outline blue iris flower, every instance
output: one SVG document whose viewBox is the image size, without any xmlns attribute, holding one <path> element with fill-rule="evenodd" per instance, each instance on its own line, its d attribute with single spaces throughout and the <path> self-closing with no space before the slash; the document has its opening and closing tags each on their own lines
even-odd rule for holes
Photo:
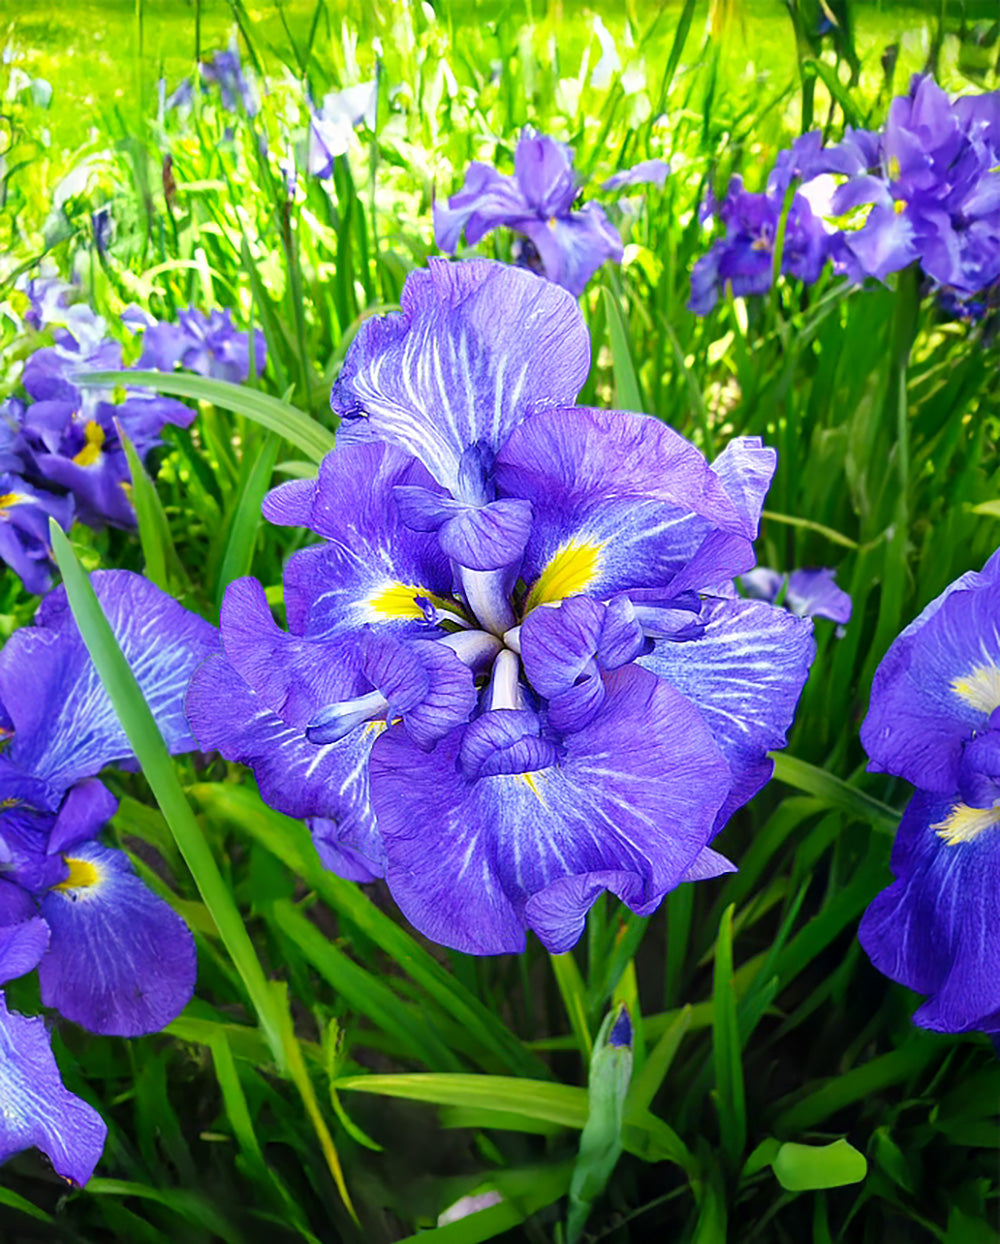
<svg viewBox="0 0 1000 1244">
<path fill-rule="evenodd" d="M 318 479 L 289 482 L 268 495 L 263 511 L 272 522 L 310 528 L 322 541 L 291 556 L 283 575 L 288 632 L 273 623 L 262 586 L 248 578 L 229 586 L 221 613 L 221 652 L 196 672 L 186 706 L 200 744 L 253 767 L 264 799 L 289 815 L 309 818 L 325 863 L 348 876 L 384 876 L 404 915 L 426 936 L 469 953 L 519 952 L 530 928 L 554 952 L 573 946 L 596 897 L 607 889 L 646 915 L 681 881 L 713 876 L 733 867 L 709 846 L 732 812 L 759 790 L 773 771 L 766 752 L 782 744 L 813 653 L 811 623 L 761 601 L 736 599 L 720 588 L 754 564 L 753 541 L 776 457 L 755 438 L 735 439 L 713 465 L 679 435 L 651 416 L 574 405 L 590 362 L 587 326 L 572 296 L 531 272 L 486 261 L 433 261 L 404 285 L 401 313 L 365 321 L 352 344 L 331 398 L 341 422 L 338 448 L 323 460 Z"/>
<path fill-rule="evenodd" d="M 116 810 L 116 801 L 95 775 L 106 765 L 131 761 L 131 750 L 69 610 L 62 588 L 44 598 L 34 626 L 16 631 L 0 652 L 1 734 L 5 744 L 0 756 L 0 985 L 37 968 L 43 1004 L 98 1034 L 134 1036 L 157 1031 L 176 1017 L 192 995 L 196 970 L 193 939 L 182 919 L 140 881 L 124 853 L 101 845 L 96 837 Z M 44 1150 L 61 1176 L 85 1184 L 102 1150 L 106 1130 L 97 1113 L 62 1087 L 43 1020 L 10 1013 L 0 990 L 0 1162 L 32 1144 Z M 215 629 L 140 576 L 123 570 L 94 573 L 94 589 L 172 752 L 196 747 L 182 712 L 182 698 L 193 668 L 215 648 Z"/>
<path fill-rule="evenodd" d="M 917 788 L 902 818 L 892 853 L 893 884 L 874 900 L 862 920 L 858 937 L 875 966 L 887 976 L 928 997 L 913 1016 L 918 1025 L 942 1032 L 1000 1031 L 1000 933 L 995 916 L 1000 886 L 1000 589 L 1000 549 L 980 572 L 968 572 L 949 586 L 897 637 L 877 670 L 861 739 L 870 758 L 869 769 L 899 775 Z"/>
<path fill-rule="evenodd" d="M 436 244 L 444 251 L 454 253 L 464 230 L 467 243 L 473 245 L 493 229 L 503 225 L 525 236 L 531 248 L 521 251 L 527 267 L 537 265 L 547 278 L 579 297 L 593 273 L 607 260 L 622 261 L 623 245 L 618 232 L 600 205 L 592 201 L 575 210 L 578 189 L 571 149 L 561 142 L 526 128 L 516 145 L 513 175 L 506 175 L 479 161 L 469 165 L 462 188 L 443 205 L 437 201 L 433 207 Z M 660 168 L 647 170 L 638 180 L 656 180 Z"/>
<path fill-rule="evenodd" d="M 236 384 L 245 383 L 250 375 L 251 335 L 235 328 L 230 309 L 214 309 L 207 315 L 191 306 L 179 313 L 177 322 L 158 322 L 138 311 L 133 313 L 133 323 L 145 326 L 138 367 L 171 372 L 178 366 L 206 377 L 220 379 Z M 261 374 L 266 362 L 266 341 L 261 330 L 254 330 L 252 344 L 255 374 Z"/>
</svg>

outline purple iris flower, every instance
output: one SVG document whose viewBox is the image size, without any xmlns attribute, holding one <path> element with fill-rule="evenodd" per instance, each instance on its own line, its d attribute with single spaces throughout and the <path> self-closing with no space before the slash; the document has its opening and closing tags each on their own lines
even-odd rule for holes
<svg viewBox="0 0 1000 1244">
<path fill-rule="evenodd" d="M 882 132 L 848 131 L 842 142 L 823 149 L 819 133 L 805 135 L 779 159 L 778 169 L 807 180 L 821 172 L 847 177 L 832 196 L 831 215 L 838 217 L 864 211 L 859 227 L 845 227 L 831 238 L 831 253 L 836 269 L 857 283 L 870 276 L 882 280 L 917 260 L 928 277 L 965 299 L 998 281 L 1000 271 L 1000 91 L 951 101 L 931 77 L 915 76 L 908 94 L 893 100 Z"/>
<path fill-rule="evenodd" d="M 193 993 L 196 969 L 193 939 L 182 919 L 138 878 L 124 853 L 101 845 L 96 837 L 116 810 L 116 801 L 95 775 L 107 765 L 134 757 L 69 609 L 62 588 L 44 598 L 34 626 L 16 631 L 0 652 L 0 684 L 6 744 L 0 756 L 0 984 L 37 969 L 43 1004 L 96 1033 L 127 1036 L 156 1032 L 179 1014 Z M 63 1089 L 42 1020 L 9 1013 L 0 993 L 0 1161 L 33 1144 L 47 1153 L 59 1173 L 81 1185 L 88 1179 L 101 1153 L 106 1130 L 97 1113 Z M 193 669 L 215 646 L 215 628 L 186 610 L 144 578 L 125 570 L 94 573 L 94 589 L 172 752 L 189 751 L 196 746 L 182 712 L 182 697 Z"/>
<path fill-rule="evenodd" d="M 150 322 L 143 339 L 143 351 L 138 363 L 139 367 L 171 372 L 177 365 L 205 376 L 240 384 L 246 382 L 250 373 L 250 335 L 234 328 L 230 309 L 214 309 L 207 316 L 193 307 L 180 312 L 177 323 Z M 253 339 L 255 369 L 258 374 L 263 370 L 266 358 L 266 342 L 261 330 L 254 330 Z"/>
<path fill-rule="evenodd" d="M 918 787 L 902 818 L 891 858 L 895 882 L 874 900 L 862 919 L 858 937 L 874 965 L 887 976 L 928 997 L 913 1016 L 918 1025 L 942 1032 L 1000 1031 L 1000 929 L 995 916 L 1000 886 L 1000 630 L 1000 549 L 980 572 L 968 572 L 949 586 L 896 638 L 875 674 L 868 714 L 860 732 L 873 771 L 894 773 Z"/>
<path fill-rule="evenodd" d="M 27 296 L 30 305 L 24 316 L 25 321 L 31 328 L 42 329 L 52 323 L 63 323 L 70 298 L 76 291 L 74 286 L 64 281 L 53 271 L 43 265 L 41 273 L 36 277 L 21 276 L 16 283 L 16 288 Z"/>
<path fill-rule="evenodd" d="M 216 51 L 210 60 L 201 63 L 200 72 L 203 82 L 218 84 L 222 105 L 226 111 L 236 113 L 241 109 L 252 118 L 260 110 L 256 92 L 244 73 L 235 38 L 227 50 Z"/>
<path fill-rule="evenodd" d="M 733 867 L 708 845 L 725 823 L 770 777 L 769 749 L 781 746 L 813 653 L 812 624 L 760 601 L 723 598 L 710 589 L 751 567 L 759 514 L 776 459 L 756 438 L 734 440 L 713 465 L 673 430 L 649 416 L 574 406 L 590 364 L 587 326 L 572 296 L 530 272 L 486 261 L 432 262 L 404 286 L 401 313 L 363 323 L 332 393 L 341 443 L 322 463 L 318 479 L 283 484 L 264 501 L 268 520 L 312 529 L 322 541 L 291 556 L 283 575 L 288 632 L 274 624 L 261 585 L 249 578 L 230 585 L 221 613 L 221 652 L 197 671 L 188 698 L 188 715 L 201 745 L 254 767 L 263 798 L 289 815 L 309 817 L 325 861 L 385 879 L 405 916 L 428 937 L 472 954 L 519 952 L 530 928 L 554 952 L 574 945 L 596 896 L 607 889 L 646 915 L 681 881 L 713 876 Z"/>
<path fill-rule="evenodd" d="M 748 597 L 774 602 L 784 588 L 783 604 L 792 613 L 801 617 L 819 617 L 828 619 L 844 627 L 851 619 L 852 605 L 850 596 L 836 585 L 836 572 L 830 568 L 798 569 L 787 575 L 767 567 L 758 566 L 738 578 L 740 586 Z"/>
<path fill-rule="evenodd" d="M 308 171 L 312 175 L 324 180 L 332 175 L 335 159 L 349 151 L 355 128 L 364 122 L 371 131 L 375 129 L 378 97 L 376 78 L 368 82 L 326 94 L 320 108 L 312 113 L 310 120 L 308 155 Z"/>
<path fill-rule="evenodd" d="M 34 484 L 65 489 L 75 500 L 77 519 L 97 528 L 109 525 L 125 527 L 135 526 L 135 515 L 128 492 L 130 473 L 118 430 L 124 431 L 142 458 L 159 442 L 164 424 L 189 425 L 196 413 L 181 402 L 140 390 L 114 391 L 77 385 L 78 375 L 95 370 L 120 370 L 122 363 L 120 343 L 105 337 L 105 321 L 84 305 L 69 306 L 61 318 L 67 326 L 55 331 L 56 345 L 37 350 L 26 362 L 21 381 L 31 400 L 20 413 L 20 434 L 27 449 L 26 477 Z"/>
<path fill-rule="evenodd" d="M 713 309 L 722 290 L 729 288 L 734 296 L 762 295 L 772 287 L 774 252 L 780 223 L 786 186 L 773 179 L 764 193 L 752 193 L 745 190 L 740 176 L 733 176 L 723 200 L 719 201 L 710 192 L 702 211 L 703 220 L 714 216 L 725 226 L 725 232 L 695 264 L 691 276 L 691 296 L 687 306 L 697 315 L 706 315 Z M 814 214 L 805 195 L 798 191 L 793 198 L 787 214 L 781 257 L 781 271 L 810 285 L 818 279 L 830 253 L 829 235 L 821 219 Z"/>
<path fill-rule="evenodd" d="M 578 193 L 571 148 L 528 127 L 521 135 L 514 154 L 514 175 L 504 175 L 485 163 L 473 162 L 467 171 L 463 187 L 444 204 L 434 203 L 435 238 L 439 247 L 450 254 L 456 251 L 463 228 L 468 245 L 473 245 L 494 228 L 503 225 L 527 237 L 546 277 L 579 298 L 593 273 L 608 259 L 620 262 L 624 252 L 620 236 L 600 205 L 591 201 L 578 210 L 572 210 Z"/>
</svg>

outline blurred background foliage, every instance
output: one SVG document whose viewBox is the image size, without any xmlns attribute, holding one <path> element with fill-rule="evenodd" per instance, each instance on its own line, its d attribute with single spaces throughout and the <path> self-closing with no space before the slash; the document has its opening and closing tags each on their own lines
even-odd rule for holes
<svg viewBox="0 0 1000 1244">
<path fill-rule="evenodd" d="M 759 548 L 764 565 L 834 565 L 855 606 L 843 638 L 820 622 L 816 662 L 778 778 L 726 829 L 720 844 L 741 872 L 677 890 L 649 920 L 601 901 L 573 955 L 476 960 L 428 946 L 404 926 L 382 886 L 360 888 L 322 871 L 304 826 L 272 813 L 233 766 L 177 762 L 191 802 L 270 978 L 288 983 L 291 1065 L 315 1093 L 320 1129 L 255 1025 L 247 997 L 141 776 L 117 776 L 115 832 L 146 878 L 187 917 L 200 943 L 198 998 L 165 1036 L 125 1043 L 59 1027 L 54 1042 L 68 1086 L 100 1106 L 112 1130 L 99 1174 L 83 1192 L 64 1189 L 36 1153 L 21 1155 L 0 1172 L 0 1238 L 6 1241 L 394 1241 L 422 1231 L 430 1241 L 559 1240 L 582 1127 L 593 1041 L 612 1002 L 626 1002 L 635 1023 L 634 1071 L 619 1138 L 625 1150 L 591 1215 L 585 1239 L 981 1244 L 996 1240 L 998 1063 L 985 1037 L 939 1037 L 910 1025 L 915 999 L 873 972 L 854 939 L 859 914 L 887 880 L 891 835 L 907 794 L 901 783 L 865 773 L 857 735 L 874 669 L 897 631 L 952 578 L 985 560 L 1000 538 L 996 320 L 948 321 L 905 273 L 888 287 L 850 288 L 829 274 L 810 290 L 782 280 L 765 300 L 726 299 L 703 320 L 686 311 L 691 266 L 707 246 L 697 206 L 736 171 L 760 188 L 779 150 L 810 124 L 836 139 L 846 124 L 880 126 L 891 97 L 928 66 L 949 92 L 996 89 L 999 46 L 995 0 L 909 4 L 758 0 L 581 6 L 569 3 L 290 3 L 7 0 L 0 15 L 0 342 L 0 397 L 15 390 L 21 362 L 43 339 L 20 326 L 15 278 L 44 260 L 75 276 L 86 299 L 114 325 L 132 301 L 166 319 L 188 305 L 226 307 L 267 334 L 268 367 L 252 385 L 331 426 L 327 393 L 361 316 L 396 303 L 406 273 L 432 253 L 431 198 L 452 192 L 473 157 L 509 166 L 518 131 L 528 122 L 572 144 L 586 196 L 611 172 L 652 156 L 670 160 L 673 176 L 613 205 L 627 245 L 622 268 L 603 268 L 583 298 L 595 362 L 582 401 L 646 409 L 714 453 L 734 434 L 760 434 L 780 452 Z M 214 621 L 226 582 L 252 570 L 281 613 L 280 567 L 300 536 L 259 523 L 259 499 L 272 483 L 316 470 L 292 441 L 206 400 L 190 433 L 171 429 L 157 465 L 159 508 L 140 533 L 73 531 L 84 564 L 156 568 L 163 584 Z M 378 116 L 324 183 L 304 172 L 309 100 L 378 75 Z M 234 37 L 260 96 L 260 112 L 226 111 L 211 91 L 186 111 L 163 106 L 180 81 Z M 0 587 L 3 633 L 28 621 L 36 604 L 9 574 Z M 495 1204 L 440 1227 L 439 1216 L 463 1196 L 488 1192 Z M 330 1130 L 357 1218 L 339 1194 L 323 1132 Z M 114 223 L 109 245 L 97 247 L 92 213 L 107 207 Z M 492 234 L 479 250 L 509 259 L 510 238 Z M 30 984 L 16 983 L 11 1003 L 37 1011 Z M 617 48 L 618 65 L 604 60 L 597 17 Z M 842 1139 L 865 1160 L 844 1174 Z"/>
</svg>

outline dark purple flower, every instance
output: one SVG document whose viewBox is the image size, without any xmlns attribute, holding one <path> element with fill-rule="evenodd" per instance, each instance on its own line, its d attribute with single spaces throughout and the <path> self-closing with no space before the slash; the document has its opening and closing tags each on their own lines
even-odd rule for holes
<svg viewBox="0 0 1000 1244">
<path fill-rule="evenodd" d="M 646 416 L 574 406 L 590 362 L 586 324 L 569 294 L 523 270 L 481 261 L 453 265 L 438 259 L 406 281 L 399 314 L 363 323 L 331 397 L 341 421 L 340 447 L 324 460 L 318 480 L 283 484 L 264 503 L 270 521 L 311 528 L 322 541 L 291 556 L 283 580 L 289 632 L 275 626 L 262 587 L 248 579 L 230 585 L 221 615 L 222 650 L 193 679 L 187 709 L 200 743 L 254 767 L 264 798 L 288 814 L 310 817 L 324 861 L 355 876 L 383 875 L 405 915 L 427 936 L 473 954 L 518 951 L 529 928 L 554 952 L 575 944 L 592 903 L 606 889 L 645 915 L 680 881 L 714 876 L 733 867 L 708 844 L 725 822 L 771 775 L 768 751 L 781 745 L 812 654 L 811 624 L 762 602 L 719 598 L 710 589 L 750 567 L 761 507 L 775 459 L 754 437 L 733 441 L 713 465 L 665 424 Z"/>
<path fill-rule="evenodd" d="M 1000 1031 L 1000 931 L 996 918 L 996 897 L 1000 883 L 1000 631 L 1000 550 L 979 573 L 969 572 L 950 585 L 896 638 L 875 674 L 869 711 L 860 733 L 873 770 L 894 773 L 918 787 L 901 821 L 891 860 L 896 882 L 874 900 L 862 920 L 858 937 L 873 963 L 885 975 L 928 997 L 913 1017 L 918 1025 L 945 1032 Z"/>
<path fill-rule="evenodd" d="M 473 245 L 495 227 L 506 226 L 530 239 L 546 276 L 578 297 L 595 271 L 609 258 L 619 263 L 624 252 L 620 237 L 601 206 L 591 201 L 579 210 L 572 210 L 578 193 L 571 149 L 548 136 L 536 134 L 529 128 L 524 131 L 516 146 L 513 176 L 502 174 L 490 166 L 475 161 L 469 168 L 462 188 L 442 206 L 438 201 L 434 206 L 435 239 L 442 250 L 454 253 L 464 228 L 467 243 Z"/>
<path fill-rule="evenodd" d="M 735 297 L 765 294 L 772 285 L 775 250 L 783 206 L 784 189 L 773 183 L 765 193 L 751 193 L 744 190 L 741 177 L 736 176 L 731 181 L 724 199 L 720 203 L 710 193 L 703 215 L 716 217 L 725 227 L 725 233 L 695 265 L 692 273 L 689 309 L 700 315 L 708 314 L 717 302 L 720 291 L 729 288 Z M 817 280 L 829 256 L 829 236 L 821 219 L 815 216 L 805 195 L 799 192 L 794 195 L 787 214 L 781 256 L 781 271 L 808 284 Z"/>
</svg>

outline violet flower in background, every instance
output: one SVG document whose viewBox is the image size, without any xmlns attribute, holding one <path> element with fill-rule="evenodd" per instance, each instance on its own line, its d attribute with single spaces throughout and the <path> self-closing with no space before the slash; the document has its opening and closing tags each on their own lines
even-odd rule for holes
<svg viewBox="0 0 1000 1244">
<path fill-rule="evenodd" d="M 312 112 L 310 119 L 307 165 L 311 175 L 324 179 L 332 175 L 335 158 L 344 154 L 350 149 L 356 127 L 363 122 L 371 132 L 375 129 L 378 97 L 377 92 L 377 78 L 370 81 L 330 93 L 325 96 L 319 109 Z"/>
<path fill-rule="evenodd" d="M 649 159 L 616 173 L 602 183 L 602 190 L 609 191 L 649 184 L 662 188 L 671 171 L 668 163 L 661 159 Z"/>
<path fill-rule="evenodd" d="M 250 334 L 235 329 L 230 310 L 213 309 L 208 316 L 193 307 L 179 313 L 177 323 L 154 321 L 148 318 L 143 340 L 143 349 L 137 367 L 170 372 L 177 366 L 204 376 L 239 384 L 246 382 L 250 374 Z M 266 359 L 266 342 L 261 330 L 253 330 L 254 371 L 257 375 L 263 370 Z"/>
<path fill-rule="evenodd" d="M 874 900 L 861 921 L 858 938 L 877 969 L 890 978 L 927 997 L 914 1016 L 915 1024 L 941 1032 L 1000 1031 L 1000 929 L 995 916 L 1000 888 L 1000 591 L 1000 549 L 980 572 L 968 572 L 949 586 L 897 637 L 875 673 L 869 710 L 860 734 L 873 771 L 896 774 L 917 788 L 903 816 L 891 856 L 895 882 Z"/>
<path fill-rule="evenodd" d="M 53 565 L 49 540 L 49 519 L 54 518 L 64 532 L 72 526 L 75 507 L 73 497 L 61 497 L 45 490 L 35 489 L 22 478 L 9 472 L 0 472 L 0 559 L 20 577 L 27 591 L 41 595 L 53 585 Z"/>
<path fill-rule="evenodd" d="M 781 271 L 811 284 L 829 258 L 835 271 L 857 284 L 870 277 L 884 282 L 890 275 L 918 262 L 926 277 L 965 318 L 976 318 L 976 296 L 996 287 L 1000 278 L 1000 91 L 951 100 L 930 77 L 915 76 L 908 95 L 894 98 L 882 132 L 848 129 L 842 141 L 824 148 L 819 131 L 804 135 L 778 157 L 763 195 L 749 195 L 735 177 L 721 205 L 710 195 L 704 212 L 723 221 L 727 233 L 694 265 L 690 308 L 698 314 L 708 313 L 727 284 L 735 295 L 764 293 L 770 286 L 773 246 L 785 192 L 795 179 L 800 183 L 788 215 Z M 833 181 L 822 208 L 810 192 L 824 180 Z"/>
<path fill-rule="evenodd" d="M 434 226 L 436 243 L 443 251 L 454 254 L 464 229 L 467 244 L 475 245 L 485 234 L 503 225 L 528 238 L 545 276 L 579 298 L 593 273 L 607 260 L 621 261 L 624 249 L 618 232 L 601 206 L 593 201 L 574 211 L 578 190 L 573 164 L 573 151 L 566 145 L 526 128 L 518 141 L 514 157 L 514 175 L 506 175 L 479 161 L 469 165 L 462 188 L 444 203 L 434 203 Z"/>
<path fill-rule="evenodd" d="M 736 297 L 766 294 L 771 288 L 775 261 L 774 254 L 788 181 L 787 177 L 772 177 L 765 192 L 753 193 L 746 191 L 740 176 L 733 176 L 723 200 L 718 201 L 710 190 L 701 213 L 702 219 L 715 218 L 725 226 L 725 234 L 695 263 L 691 277 L 691 296 L 687 307 L 697 315 L 706 315 L 713 309 L 722 291 L 728 289 Z M 810 284 L 818 279 L 830 253 L 830 236 L 821 219 L 814 214 L 806 195 L 799 191 L 794 195 L 787 214 L 780 264 L 780 271 Z"/>
<path fill-rule="evenodd" d="M 201 81 L 218 85 L 222 106 L 226 111 L 236 113 L 242 109 L 248 116 L 254 117 L 260 109 L 255 89 L 243 71 L 238 46 L 234 38 L 227 49 L 216 51 L 210 60 L 202 62 L 199 67 Z"/>
<path fill-rule="evenodd" d="M 322 541 L 291 556 L 283 575 L 288 632 L 274 624 L 262 587 L 250 578 L 229 585 L 221 613 L 221 651 L 196 673 L 186 703 L 199 744 L 253 767 L 264 799 L 290 816 L 308 817 L 324 861 L 350 876 L 384 876 L 404 915 L 426 936 L 471 954 L 519 952 L 530 928 L 552 952 L 572 947 L 597 896 L 607 889 L 646 915 L 681 881 L 715 876 L 733 867 L 708 844 L 772 773 L 768 750 L 781 746 L 814 651 L 810 623 L 764 602 L 712 596 L 709 588 L 751 568 L 760 510 L 776 459 L 755 437 L 733 440 L 713 466 L 668 426 L 646 415 L 577 407 L 573 401 L 589 370 L 589 337 L 584 319 L 569 294 L 529 272 L 486 261 L 432 262 L 406 280 L 399 314 L 366 320 L 350 348 L 331 400 L 341 420 L 338 448 L 324 459 L 318 480 L 295 481 L 273 490 L 263 508 L 271 522 L 311 528 Z"/>
<path fill-rule="evenodd" d="M 828 568 L 800 569 L 785 574 L 767 567 L 758 566 L 739 577 L 738 582 L 746 596 L 775 603 L 784 588 L 783 606 L 799 617 L 818 617 L 828 619 L 842 626 L 846 626 L 852 615 L 851 597 L 836 584 L 836 572 Z"/>
<path fill-rule="evenodd" d="M 196 971 L 194 942 L 183 920 L 138 878 L 125 853 L 101 845 L 96 837 L 116 810 L 116 801 L 95 775 L 107 765 L 134 758 L 68 606 L 61 588 L 44 599 L 33 626 L 16 631 L 0 652 L 0 696 L 6 744 L 0 758 L 0 984 L 37 969 L 43 1004 L 95 1033 L 132 1037 L 160 1030 L 180 1013 L 192 995 Z M 44 1150 L 61 1176 L 85 1184 L 100 1156 L 107 1130 L 95 1111 L 63 1088 L 43 1020 L 10 1013 L 0 990 L 0 1160 L 32 1145 Z M 193 670 L 215 646 L 215 629 L 138 574 L 108 570 L 91 576 L 94 589 L 171 752 L 190 751 L 196 746 L 182 712 L 182 697 Z"/>
</svg>

